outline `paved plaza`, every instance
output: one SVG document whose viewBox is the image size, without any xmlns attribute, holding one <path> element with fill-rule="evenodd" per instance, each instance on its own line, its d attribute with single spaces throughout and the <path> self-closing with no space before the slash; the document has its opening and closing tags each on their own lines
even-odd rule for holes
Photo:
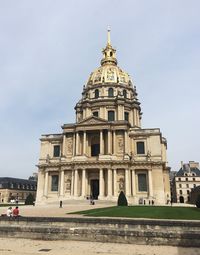
<svg viewBox="0 0 200 255">
<path fill-rule="evenodd" d="M 45 241 L 37 240 L 15 239 L 6 239 L 0 238 L 0 255 L 33 255 L 37 254 L 60 255 L 90 255 L 101 254 L 105 255 L 109 254 L 114 255 L 119 255 L 123 254 L 130 255 L 188 255 L 199 255 L 200 253 L 199 248 L 184 248 L 180 247 L 158 246 L 135 245 L 131 244 L 124 244 L 92 242 L 72 241 Z"/>
<path fill-rule="evenodd" d="M 185 248 L 181 247 L 159 246 L 154 246 L 138 245 L 130 244 L 108 243 L 94 242 L 72 241 L 54 241 L 32 240 L 27 239 L 5 238 L 0 238 L 0 255 L 16 255 L 20 254 L 27 255 L 39 254 L 68 255 L 82 255 L 103 254 L 120 255 L 120 254 L 133 255 L 200 255 L 200 248 Z M 66 213 L 95 208 L 99 208 L 107 206 L 115 205 L 115 203 L 97 201 L 94 205 L 90 205 L 89 200 L 81 201 L 63 201 L 63 208 L 59 208 L 59 202 L 46 205 L 36 206 L 20 206 L 20 214 L 23 216 L 34 216 L 59 217 L 80 217 L 80 215 L 67 215 Z M 0 207 L 0 212 L 1 214 L 6 212 L 7 207 Z"/>
<path fill-rule="evenodd" d="M 105 202 L 97 201 L 96 200 L 95 205 L 90 205 L 90 201 L 88 200 L 72 200 L 64 201 L 63 200 L 63 205 L 61 209 L 59 206 L 59 201 L 56 203 L 49 204 L 36 206 L 26 205 L 28 206 L 20 206 L 19 204 L 20 215 L 25 217 L 26 216 L 48 217 L 72 217 L 72 216 L 76 217 L 76 215 L 71 215 L 66 214 L 69 213 L 79 211 L 92 209 L 97 208 L 101 208 L 111 206 L 115 206 L 116 204 L 117 203 L 109 202 Z M 7 207 L 0 207 L 0 214 L 6 213 Z M 78 215 L 79 218 L 82 215 Z"/>
</svg>

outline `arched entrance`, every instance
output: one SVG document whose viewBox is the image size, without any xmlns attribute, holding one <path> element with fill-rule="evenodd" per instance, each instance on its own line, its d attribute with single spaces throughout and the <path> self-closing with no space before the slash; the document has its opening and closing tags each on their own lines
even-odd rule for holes
<svg viewBox="0 0 200 255">
<path fill-rule="evenodd" d="M 180 203 L 184 203 L 184 197 L 182 196 L 179 197 Z"/>
<path fill-rule="evenodd" d="M 93 199 L 98 199 L 99 193 L 99 180 L 98 179 L 95 179 L 91 180 L 91 195 Z"/>
</svg>

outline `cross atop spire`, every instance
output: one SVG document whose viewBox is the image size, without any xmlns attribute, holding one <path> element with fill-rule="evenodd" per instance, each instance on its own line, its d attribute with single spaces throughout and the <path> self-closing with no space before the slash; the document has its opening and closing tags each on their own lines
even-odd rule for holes
<svg viewBox="0 0 200 255">
<path fill-rule="evenodd" d="M 109 26 L 108 25 L 107 32 L 107 45 L 111 45 L 111 41 L 110 32 L 111 31 Z"/>
</svg>

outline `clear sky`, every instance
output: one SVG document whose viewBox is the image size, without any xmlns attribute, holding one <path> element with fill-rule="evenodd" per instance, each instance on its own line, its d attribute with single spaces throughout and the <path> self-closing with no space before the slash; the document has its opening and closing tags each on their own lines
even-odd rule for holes
<svg viewBox="0 0 200 255">
<path fill-rule="evenodd" d="M 111 38 L 112 44 L 117 50 L 117 57 L 119 66 L 130 74 L 136 86 L 143 113 L 142 126 L 146 128 L 160 128 L 163 135 L 168 141 L 168 163 L 172 170 L 178 170 L 180 166 L 180 161 L 188 162 L 189 160 L 200 161 L 200 13 L 200 0 L 169 0 L 165 1 L 147 0 L 112 0 L 71 0 L 41 0 L 1 0 L 0 5 L 0 169 L 0 176 L 7 176 L 25 178 L 37 170 L 36 166 L 39 156 L 41 134 L 61 132 L 61 124 L 74 122 L 75 118 L 74 106 L 81 97 L 82 88 L 92 71 L 99 66 L 102 55 L 101 51 L 106 43 L 106 34 L 107 26 L 111 26 Z"/>
</svg>

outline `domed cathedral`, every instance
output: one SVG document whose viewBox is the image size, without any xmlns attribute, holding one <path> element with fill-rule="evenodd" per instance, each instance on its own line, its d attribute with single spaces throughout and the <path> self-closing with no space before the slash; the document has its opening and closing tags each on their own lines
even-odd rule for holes
<svg viewBox="0 0 200 255">
<path fill-rule="evenodd" d="M 78 200 L 90 198 L 102 200 L 109 200 L 116 201 L 120 192 L 124 192 L 130 204 L 164 204 L 170 202 L 169 168 L 166 157 L 167 141 L 162 135 L 159 128 L 149 129 L 141 129 L 141 122 L 142 113 L 135 86 L 128 73 L 124 71 L 117 65 L 116 50 L 112 47 L 110 37 L 110 30 L 108 30 L 107 46 L 102 50 L 103 56 L 101 62 L 101 66 L 91 73 L 87 82 L 83 88 L 82 97 L 75 106 L 76 116 L 76 123 L 62 125 L 62 134 L 54 134 L 42 135 L 41 139 L 41 149 L 39 162 L 38 166 L 39 170 L 38 176 L 37 203 L 42 203 L 63 200 L 76 199 Z"/>
</svg>

